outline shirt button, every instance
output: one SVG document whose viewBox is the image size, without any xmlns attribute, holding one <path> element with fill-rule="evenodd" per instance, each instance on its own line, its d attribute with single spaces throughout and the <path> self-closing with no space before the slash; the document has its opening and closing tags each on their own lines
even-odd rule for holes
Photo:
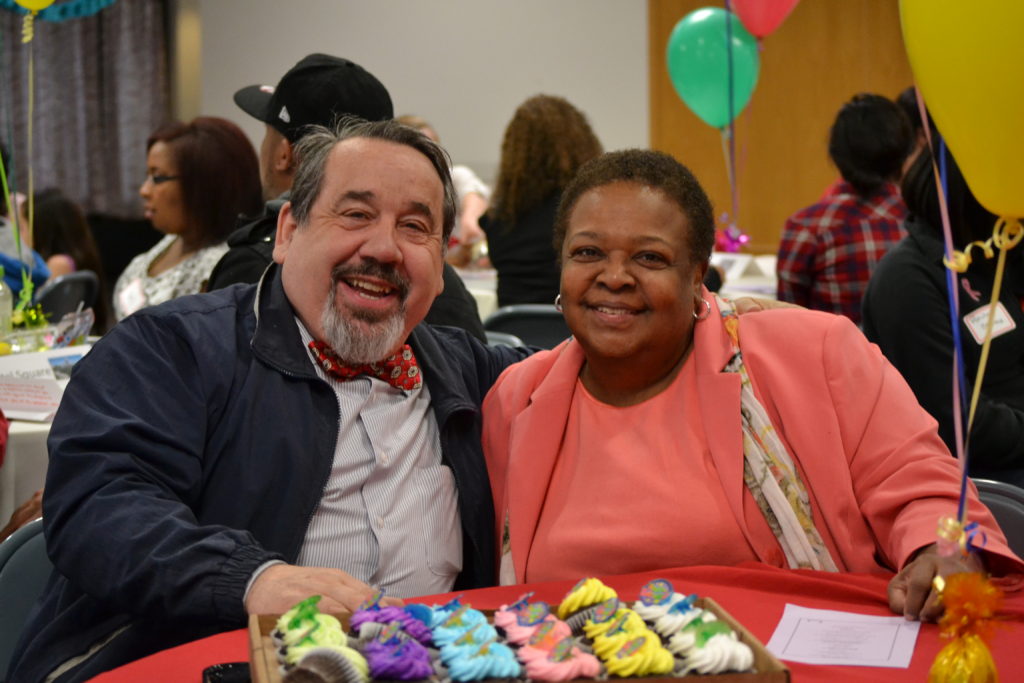
<svg viewBox="0 0 1024 683">
<path fill-rule="evenodd" d="M 382 464 L 386 465 L 389 464 L 389 458 L 387 454 L 382 452 L 380 457 Z"/>
<path fill-rule="evenodd" d="M 384 524 L 384 518 L 381 516 L 377 516 L 376 521 L 377 525 L 379 526 L 383 526 Z"/>
</svg>

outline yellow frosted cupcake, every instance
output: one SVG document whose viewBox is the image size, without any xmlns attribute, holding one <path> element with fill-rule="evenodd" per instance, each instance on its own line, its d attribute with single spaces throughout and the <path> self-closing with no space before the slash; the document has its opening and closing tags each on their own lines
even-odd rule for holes
<svg viewBox="0 0 1024 683">
<path fill-rule="evenodd" d="M 596 578 L 586 578 L 580 580 L 567 594 L 558 607 L 557 617 L 564 620 L 568 617 L 586 608 L 618 596 L 616 592 Z"/>
</svg>

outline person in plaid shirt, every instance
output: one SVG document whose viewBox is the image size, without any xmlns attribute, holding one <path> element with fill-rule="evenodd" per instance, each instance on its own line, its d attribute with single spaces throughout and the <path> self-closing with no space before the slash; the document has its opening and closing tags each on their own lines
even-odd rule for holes
<svg viewBox="0 0 1024 683">
<path fill-rule="evenodd" d="M 907 212 L 897 185 L 904 161 L 912 150 L 914 141 L 910 123 L 895 103 L 879 94 L 858 94 L 841 108 L 830 131 L 829 154 L 843 177 L 832 193 L 787 219 L 779 249 L 777 265 L 778 299 L 814 309 L 845 315 L 859 325 L 861 318 L 861 299 L 873 269 L 889 247 L 904 237 L 903 221 Z"/>
</svg>

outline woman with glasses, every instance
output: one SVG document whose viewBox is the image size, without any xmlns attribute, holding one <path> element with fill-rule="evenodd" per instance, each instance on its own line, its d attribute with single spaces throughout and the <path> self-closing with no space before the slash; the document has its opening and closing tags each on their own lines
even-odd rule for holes
<svg viewBox="0 0 1024 683">
<path fill-rule="evenodd" d="M 188 123 L 172 123 L 158 129 L 147 141 L 147 174 L 140 189 L 146 219 L 165 236 L 151 249 L 132 260 L 117 281 L 114 293 L 114 309 L 118 320 L 144 307 L 202 291 L 212 269 L 228 248 L 224 242 L 239 214 L 251 215 L 260 211 L 262 204 L 258 159 L 252 145 L 239 127 L 223 118 L 199 117 Z"/>
</svg>

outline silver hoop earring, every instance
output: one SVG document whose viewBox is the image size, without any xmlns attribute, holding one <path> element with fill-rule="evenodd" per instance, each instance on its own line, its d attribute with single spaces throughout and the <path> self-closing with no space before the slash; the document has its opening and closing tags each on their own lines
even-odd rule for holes
<svg viewBox="0 0 1024 683">
<path fill-rule="evenodd" d="M 710 314 L 711 310 L 710 304 L 707 300 L 702 298 L 701 301 L 704 305 L 704 309 L 703 314 L 698 314 L 697 310 L 694 310 L 692 314 L 694 319 L 698 322 L 705 320 Z"/>
<path fill-rule="evenodd" d="M 559 293 L 555 298 L 554 302 L 554 306 L 558 312 L 562 312 L 563 308 L 561 304 L 561 294 Z"/>
</svg>

